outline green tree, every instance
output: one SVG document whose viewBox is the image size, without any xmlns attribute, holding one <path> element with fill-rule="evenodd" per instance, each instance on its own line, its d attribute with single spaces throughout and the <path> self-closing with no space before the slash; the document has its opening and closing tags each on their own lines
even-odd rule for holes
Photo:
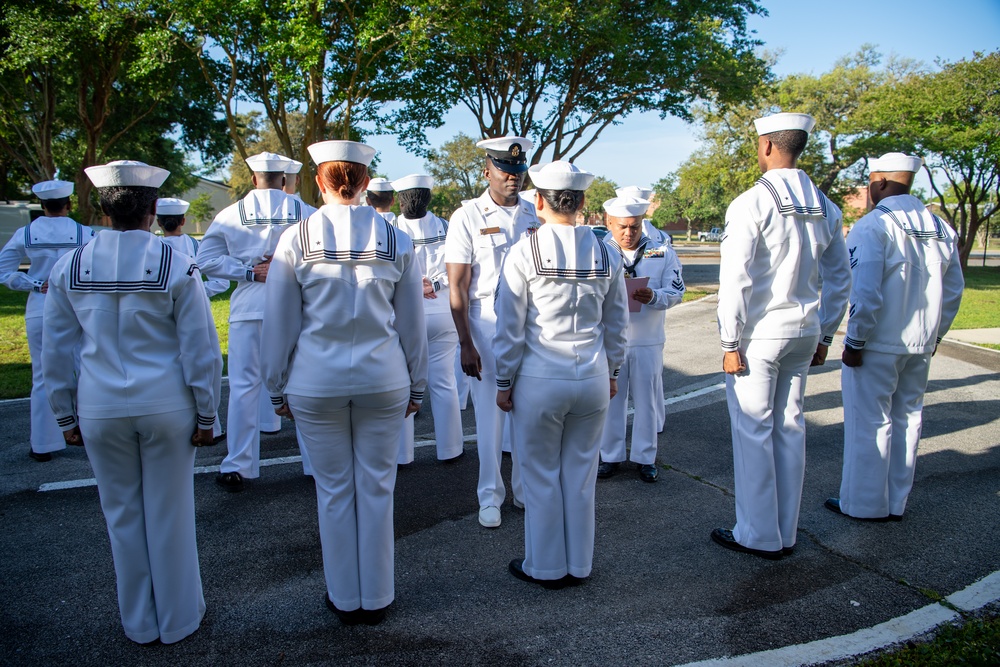
<svg viewBox="0 0 1000 667">
<path fill-rule="evenodd" d="M 754 0 L 656 0 L 641 3 L 617 1 L 582 3 L 571 0 L 454 0 L 434 5 L 442 25 L 421 68 L 425 79 L 439 82 L 442 95 L 468 108 L 477 119 L 482 137 L 518 134 L 535 139 L 534 163 L 545 153 L 556 159 L 576 160 L 606 129 L 633 112 L 650 111 L 687 118 L 691 101 L 710 97 L 722 105 L 746 99 L 767 73 L 766 64 L 753 53 L 758 44 L 746 27 L 747 16 L 766 13 Z"/>
<path fill-rule="evenodd" d="M 211 222 L 214 216 L 214 209 L 211 203 L 211 196 L 207 193 L 203 193 L 190 202 L 190 206 L 186 214 L 186 219 L 195 227 L 202 224 Z"/>
<path fill-rule="evenodd" d="M 592 225 L 604 225 L 605 213 L 603 207 L 604 202 L 617 196 L 615 192 L 618 185 L 614 182 L 602 176 L 597 176 L 585 193 L 585 202 L 582 212 L 585 224 Z"/>
<path fill-rule="evenodd" d="M 436 188 L 451 191 L 459 201 L 473 199 L 481 195 L 484 189 L 483 172 L 485 161 L 485 153 L 475 145 L 475 141 L 463 133 L 460 133 L 436 150 L 429 152 L 424 166 L 428 174 L 434 178 Z"/>
</svg>

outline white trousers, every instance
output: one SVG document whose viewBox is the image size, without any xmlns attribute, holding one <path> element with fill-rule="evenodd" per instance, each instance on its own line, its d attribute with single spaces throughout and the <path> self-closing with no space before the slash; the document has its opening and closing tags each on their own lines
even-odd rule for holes
<svg viewBox="0 0 1000 667">
<path fill-rule="evenodd" d="M 41 359 L 43 340 L 43 317 L 32 317 L 25 320 L 32 374 L 32 387 L 30 397 L 30 448 L 37 453 L 46 453 L 65 449 L 66 445 L 48 401 L 42 371 Z"/>
<path fill-rule="evenodd" d="M 463 449 L 463 432 L 454 365 L 455 351 L 458 346 L 458 338 L 453 319 L 450 313 L 431 313 L 425 315 L 428 344 L 428 380 L 427 389 L 434 422 L 437 456 L 439 460 L 449 459 L 459 455 Z M 405 419 L 401 433 L 398 463 L 407 464 L 414 460 L 414 415 Z"/>
<path fill-rule="evenodd" d="M 409 396 L 409 387 L 394 391 L 345 397 L 318 398 L 288 395 L 288 401 L 313 466 L 318 508 L 318 518 L 325 578 L 329 597 L 339 610 L 382 609 L 394 600 L 394 556 L 393 503 L 399 431 Z"/>
<path fill-rule="evenodd" d="M 525 556 L 523 567 L 525 573 L 538 579 L 558 579 L 568 574 L 580 577 L 587 577 L 592 570 L 595 534 L 595 490 L 600 435 L 609 403 L 609 381 L 606 376 L 579 380 L 553 379 L 521 376 L 515 380 L 513 388 L 513 409 L 514 445 L 521 471 L 525 506 Z"/>
<path fill-rule="evenodd" d="M 470 393 L 470 378 L 466 375 L 462 369 L 461 362 L 460 345 L 456 350 L 454 365 L 454 370 L 456 378 L 456 383 L 461 411 L 467 409 Z"/>
<path fill-rule="evenodd" d="M 195 450 L 190 441 L 196 422 L 195 410 L 188 410 L 128 418 L 100 419 L 80 418 L 80 427 L 97 483 L 103 512 L 107 523 L 116 575 L 120 613 L 126 636 L 139 644 L 158 639 L 164 643 L 173 643 L 186 637 L 198 628 L 205 611 L 196 540 L 193 480 Z"/>
<path fill-rule="evenodd" d="M 260 367 L 260 356 L 261 320 L 230 322 L 228 352 L 229 396 L 227 418 L 227 455 L 220 465 L 220 472 L 237 472 L 245 478 L 259 478 L 260 417 L 264 412 L 263 400 L 268 397 L 263 389 Z M 267 411 L 274 412 L 268 401 Z"/>
<path fill-rule="evenodd" d="M 923 399 L 928 379 L 931 354 L 896 355 L 865 350 L 862 355 L 863 365 L 856 368 L 842 367 L 842 389 L 844 408 L 845 440 L 840 502 L 843 513 L 860 518 L 883 518 L 890 514 L 902 515 L 913 483 L 918 442 L 921 434 Z"/>
<path fill-rule="evenodd" d="M 733 532 L 736 541 L 750 548 L 772 551 L 795 545 L 805 466 L 805 425 L 803 405 L 808 369 L 818 343 L 818 335 L 793 339 L 764 339 L 744 341 L 741 347 L 747 362 L 747 371 L 739 375 L 726 375 L 726 384 L 733 442 L 736 507 L 736 523 Z"/>
<path fill-rule="evenodd" d="M 664 399 L 662 377 L 662 345 L 629 347 L 618 377 L 618 392 L 610 403 L 601 441 L 600 458 L 606 462 L 622 462 L 626 460 L 626 429 L 628 398 L 630 394 L 634 405 L 630 456 L 629 460 L 641 465 L 655 464 L 657 451 L 657 436 L 663 425 L 662 417 Z"/>
<path fill-rule="evenodd" d="M 470 377 L 470 392 L 475 410 L 477 445 L 480 467 L 477 493 L 480 507 L 491 506 L 501 507 L 505 497 L 505 488 L 501 473 L 502 452 L 506 414 L 497 407 L 496 367 L 492 347 L 496 326 L 495 314 L 491 310 L 470 311 L 470 325 L 473 342 L 480 356 L 482 365 L 481 382 Z M 517 454 L 512 448 L 512 489 L 515 499 L 523 498 Z"/>
</svg>

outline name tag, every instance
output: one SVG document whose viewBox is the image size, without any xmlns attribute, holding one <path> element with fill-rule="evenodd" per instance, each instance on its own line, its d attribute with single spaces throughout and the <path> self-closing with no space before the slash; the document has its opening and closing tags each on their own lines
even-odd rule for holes
<svg viewBox="0 0 1000 667">
<path fill-rule="evenodd" d="M 488 227 L 480 229 L 480 235 L 485 235 L 498 234 L 502 232 L 501 228 L 497 227 Z"/>
</svg>

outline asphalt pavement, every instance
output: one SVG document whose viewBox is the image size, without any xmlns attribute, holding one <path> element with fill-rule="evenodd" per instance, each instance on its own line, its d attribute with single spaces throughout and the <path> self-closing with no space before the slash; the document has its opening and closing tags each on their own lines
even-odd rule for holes
<svg viewBox="0 0 1000 667">
<path fill-rule="evenodd" d="M 120 625 L 108 538 L 85 452 L 74 447 L 42 465 L 27 458 L 28 413 L 26 401 L 0 403 L 0 665 L 289 665 L 338 664 L 363 665 L 572 665 L 677 664 L 749 654 L 749 664 L 778 664 L 756 653 L 855 633 L 923 609 L 964 588 L 1000 569 L 1000 373 L 1000 353 L 944 343 L 932 365 L 915 485 L 903 522 L 866 524 L 832 514 L 821 505 L 839 489 L 843 431 L 838 355 L 810 374 L 807 395 L 807 465 L 798 543 L 794 554 L 775 563 L 721 549 L 709 540 L 711 529 L 734 524 L 733 465 L 713 297 L 670 310 L 664 364 L 667 423 L 659 441 L 660 481 L 646 485 L 630 467 L 598 483 L 594 573 L 583 586 L 551 592 L 512 578 L 506 564 L 523 553 L 523 513 L 506 501 L 501 528 L 485 529 L 477 523 L 477 454 L 471 437 L 458 464 L 437 463 L 431 446 L 418 447 L 414 464 L 399 470 L 395 508 L 396 600 L 382 626 L 343 627 L 325 607 L 314 489 L 298 463 L 292 423 L 285 421 L 280 434 L 262 438 L 261 456 L 269 463 L 243 493 L 231 494 L 214 485 L 212 469 L 222 459 L 224 445 L 198 452 L 195 487 L 199 551 L 208 612 L 200 631 L 176 645 L 140 647 L 125 639 Z M 432 420 L 426 408 L 417 418 L 418 438 L 432 438 Z M 463 412 L 466 434 L 474 435 L 472 407 Z"/>
</svg>

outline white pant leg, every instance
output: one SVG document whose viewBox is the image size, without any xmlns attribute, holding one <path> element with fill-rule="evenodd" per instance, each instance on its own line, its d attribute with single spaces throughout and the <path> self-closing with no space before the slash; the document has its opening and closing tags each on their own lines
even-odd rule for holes
<svg viewBox="0 0 1000 667">
<path fill-rule="evenodd" d="M 662 418 L 657 418 L 663 408 L 662 361 L 662 345 L 630 347 L 628 354 L 631 360 L 628 385 L 634 408 L 630 454 L 628 459 L 640 465 L 655 464 L 657 452 L 657 435 L 663 424 Z M 656 410 L 659 403 L 660 410 Z"/>
<path fill-rule="evenodd" d="M 746 547 L 774 552 L 786 546 L 781 529 L 782 518 L 787 526 L 793 498 L 801 498 L 801 473 L 797 472 L 800 460 L 804 466 L 804 429 L 775 438 L 776 424 L 794 423 L 796 413 L 801 414 L 801 398 L 809 362 L 815 351 L 817 336 L 795 339 L 765 339 L 745 341 L 741 349 L 746 357 L 747 371 L 740 375 L 727 375 L 726 380 L 733 444 L 736 505 L 736 524 L 733 530 L 735 539 Z"/>
<path fill-rule="evenodd" d="M 30 445 L 33 452 L 46 453 L 65 449 L 66 445 L 48 401 L 42 372 L 41 357 L 43 341 L 42 332 L 43 317 L 25 318 L 25 323 L 32 373 L 32 387 L 30 397 Z"/>
<path fill-rule="evenodd" d="M 245 478 L 259 478 L 259 453 L 260 437 L 259 430 L 260 403 L 263 392 L 260 371 L 260 348 L 261 320 L 231 322 L 229 332 L 228 373 L 230 390 L 227 419 L 227 455 L 220 465 L 221 472 L 238 472 Z"/>
<path fill-rule="evenodd" d="M 399 445 L 397 456 L 397 464 L 401 465 L 405 465 L 413 462 L 414 458 L 415 428 L 414 415 L 410 415 L 401 422 L 401 427 L 398 439 Z"/>
<path fill-rule="evenodd" d="M 270 433 L 281 430 L 281 417 L 275 413 L 274 407 L 271 403 L 270 397 L 267 391 L 262 388 L 259 395 L 258 403 L 259 407 L 258 426 L 259 431 Z"/>
<path fill-rule="evenodd" d="M 458 338 L 453 319 L 450 313 L 432 313 L 425 316 L 428 338 L 428 390 L 434 422 L 437 456 L 439 460 L 451 459 L 463 452 L 463 435 L 458 393 L 454 371 L 455 352 L 458 347 Z"/>
<path fill-rule="evenodd" d="M 487 506 L 501 507 L 506 493 L 501 473 L 502 445 L 504 414 L 496 405 L 497 391 L 495 361 L 492 350 L 492 343 L 495 332 L 495 315 L 483 309 L 482 313 L 470 311 L 470 325 L 473 342 L 481 358 L 481 382 L 472 377 L 470 383 L 475 410 L 478 452 L 480 467 L 477 494 L 480 507 Z"/>
<path fill-rule="evenodd" d="M 514 381 L 512 417 L 516 435 L 514 440 L 522 475 L 525 506 L 525 556 L 523 567 L 526 573 L 538 579 L 558 579 L 568 574 L 580 577 L 589 576 L 592 567 L 595 529 L 595 488 L 601 426 L 605 419 L 609 397 L 607 377 L 599 377 L 582 380 L 569 380 L 522 377 Z"/>
<path fill-rule="evenodd" d="M 398 433 L 409 394 L 408 388 L 388 392 L 348 397 L 316 398 L 289 395 L 288 400 L 314 468 L 320 533 L 327 590 L 331 600 L 340 610 L 375 609 L 387 606 L 394 598 L 393 496 L 398 450 Z"/>
<path fill-rule="evenodd" d="M 97 480 L 102 508 L 107 522 L 116 574 L 120 611 L 126 635 L 135 642 L 145 643 L 158 638 L 165 644 L 179 641 L 198 629 L 205 610 L 196 544 L 193 481 L 195 449 L 189 442 L 197 421 L 194 410 L 116 419 L 79 419 L 89 458 Z"/>
<path fill-rule="evenodd" d="M 470 394 L 470 378 L 462 371 L 461 362 L 460 345 L 456 350 L 454 365 L 454 371 L 456 379 L 456 384 L 459 400 L 460 409 L 464 411 L 467 407 Z"/>
<path fill-rule="evenodd" d="M 664 429 L 666 413 L 663 392 L 663 375 L 664 363 L 663 356 L 664 344 L 659 345 L 660 352 L 660 356 L 657 360 L 657 366 L 659 370 L 659 382 L 660 392 L 658 399 L 655 403 L 656 409 L 655 416 L 657 428 L 657 433 L 662 433 Z"/>
<path fill-rule="evenodd" d="M 511 469 L 511 482 L 513 498 L 519 501 L 523 504 L 523 485 L 521 480 L 520 467 L 518 461 L 518 452 L 515 443 L 516 435 L 510 413 L 507 412 L 503 420 L 504 436 L 504 440 L 509 442 L 509 450 L 511 457 L 512 464 Z"/>
<path fill-rule="evenodd" d="M 846 514 L 860 518 L 884 518 L 889 514 L 888 499 L 888 481 L 892 424 L 890 414 L 892 398 L 899 381 L 895 355 L 863 351 L 863 365 L 855 368 L 844 366 L 841 375 L 845 433 L 844 455 L 840 493 L 841 510 Z"/>
<path fill-rule="evenodd" d="M 921 435 L 923 400 L 928 380 L 931 354 L 906 355 L 898 361 L 899 383 L 892 399 L 891 417 L 892 421 L 891 446 L 889 459 L 888 492 L 888 503 L 889 513 L 900 516 L 904 513 L 909 493 L 912 487 L 914 477 L 918 443 Z"/>
<path fill-rule="evenodd" d="M 624 362 L 620 368 L 617 380 L 618 390 L 614 398 L 610 400 L 600 442 L 600 460 L 605 462 L 614 463 L 624 462 L 627 458 L 626 441 L 628 396 L 630 392 L 632 367 L 634 363 L 634 357 L 631 348 L 627 348 Z"/>
<path fill-rule="evenodd" d="M 307 448 L 303 445 L 303 438 L 296 424 L 296 439 L 302 460 L 303 470 L 303 474 L 307 476 L 312 476 L 314 472 Z"/>
</svg>

